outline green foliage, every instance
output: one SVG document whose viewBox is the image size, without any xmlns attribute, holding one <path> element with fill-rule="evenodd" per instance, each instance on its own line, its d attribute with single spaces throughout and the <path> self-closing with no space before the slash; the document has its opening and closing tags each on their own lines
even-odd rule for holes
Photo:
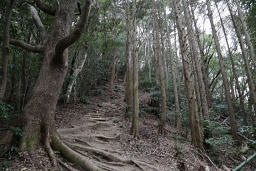
<svg viewBox="0 0 256 171">
<path fill-rule="evenodd" d="M 230 132 L 230 128 L 223 124 L 215 121 L 204 120 L 203 123 L 204 127 L 204 131 L 210 132 L 211 133 L 213 137 L 211 137 L 205 140 L 205 142 L 213 146 L 216 146 L 224 144 L 234 145 L 234 141 L 229 133 Z"/>
<path fill-rule="evenodd" d="M 14 135 L 19 138 L 24 136 L 24 132 L 18 127 L 10 127 L 9 129 L 14 132 Z"/>
<path fill-rule="evenodd" d="M 10 111 L 14 108 L 12 106 L 1 101 L 0 102 L 0 119 L 4 119 L 7 120 L 10 116 Z"/>
<path fill-rule="evenodd" d="M 229 113 L 227 104 L 223 102 L 219 101 L 213 101 L 213 104 L 212 104 L 214 112 L 215 112 L 223 116 L 229 116 Z"/>
<path fill-rule="evenodd" d="M 209 131 L 215 135 L 219 135 L 228 134 L 228 133 L 230 129 L 230 128 L 225 125 L 215 121 L 204 120 L 203 122 L 204 128 L 204 129 Z"/>
<path fill-rule="evenodd" d="M 80 97 L 80 102 L 84 104 L 90 104 L 89 98 L 86 96 L 84 95 Z"/>
<path fill-rule="evenodd" d="M 4 169 L 8 167 L 11 162 L 11 161 L 4 159 L 6 160 L 0 161 L 0 169 Z"/>
<path fill-rule="evenodd" d="M 190 123 L 189 114 L 189 110 L 187 106 L 181 109 L 181 121 L 182 125 L 186 126 L 186 128 L 188 128 Z"/>
<path fill-rule="evenodd" d="M 224 144 L 234 145 L 234 140 L 233 140 L 231 135 L 223 135 L 223 136 L 211 138 L 207 139 L 206 142 L 207 143 L 211 145 L 216 146 Z"/>
</svg>

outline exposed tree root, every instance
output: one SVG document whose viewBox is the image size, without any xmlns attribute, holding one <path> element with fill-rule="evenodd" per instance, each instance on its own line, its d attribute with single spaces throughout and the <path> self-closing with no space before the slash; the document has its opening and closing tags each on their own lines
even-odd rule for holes
<svg viewBox="0 0 256 171">
<path fill-rule="evenodd" d="M 51 160 L 54 167 L 57 167 L 57 162 L 54 152 L 51 147 L 50 145 L 50 141 L 49 138 L 50 140 L 49 131 L 47 128 L 47 132 L 46 130 L 47 134 L 45 140 L 45 146 L 46 152 L 47 152 L 50 159 Z"/>
<path fill-rule="evenodd" d="M 58 159 L 57 161 L 64 167 L 68 170 L 71 171 L 76 171 L 78 170 L 70 166 Z"/>
<path fill-rule="evenodd" d="M 104 122 L 108 121 L 108 119 L 102 118 L 93 118 L 91 119 L 97 122 L 99 121 Z"/>
<path fill-rule="evenodd" d="M 69 146 L 73 149 L 77 151 L 81 151 L 90 153 L 91 154 L 95 154 L 102 157 L 103 158 L 108 161 L 121 162 L 127 163 L 124 160 L 115 156 L 110 153 L 106 152 L 102 150 L 97 149 L 89 147 L 85 147 L 77 144 L 73 145 L 74 144 L 69 144 Z"/>
<path fill-rule="evenodd" d="M 57 135 L 52 135 L 51 138 L 51 142 L 53 147 L 57 150 L 66 158 L 72 162 L 80 166 L 87 171 L 100 171 L 101 169 L 94 164 L 85 157 L 82 155 L 78 153 L 70 148 L 59 139 L 61 138 Z"/>
<path fill-rule="evenodd" d="M 63 134 L 73 134 L 77 132 L 82 132 L 87 129 L 89 128 L 85 127 L 75 127 L 73 128 L 67 128 L 58 130 L 58 133 Z"/>
<path fill-rule="evenodd" d="M 99 161 L 104 163 L 106 161 L 100 160 L 103 159 L 102 158 L 106 160 L 108 164 L 112 164 L 118 166 L 116 165 L 123 166 L 121 165 L 125 166 L 121 163 L 132 165 L 134 165 L 142 170 L 146 170 L 141 166 L 143 165 L 150 169 L 151 170 L 157 171 L 158 169 L 146 163 L 132 160 L 126 160 L 118 157 L 110 153 L 106 152 L 102 150 L 97 149 L 89 147 L 85 147 L 80 145 L 77 145 L 69 144 L 70 147 L 76 151 L 81 153 L 84 154 L 81 152 L 86 152 L 92 154 L 97 155 Z M 120 164 L 117 163 L 119 162 Z M 100 157 L 101 159 L 99 159 Z"/>
<path fill-rule="evenodd" d="M 96 138 L 102 141 L 109 142 L 111 139 L 112 141 L 119 140 L 120 139 L 120 135 L 118 135 L 114 137 L 108 137 L 101 135 L 97 135 L 99 136 L 95 136 Z"/>
<path fill-rule="evenodd" d="M 74 142 L 77 142 L 83 145 L 91 147 L 93 146 L 89 144 L 89 143 L 78 138 L 73 139 L 76 141 Z"/>
</svg>

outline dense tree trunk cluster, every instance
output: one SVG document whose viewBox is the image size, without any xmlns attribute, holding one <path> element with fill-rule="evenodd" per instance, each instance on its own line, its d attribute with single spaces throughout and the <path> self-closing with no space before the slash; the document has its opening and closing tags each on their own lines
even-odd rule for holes
<svg viewBox="0 0 256 171">
<path fill-rule="evenodd" d="M 157 115 L 158 119 L 158 130 L 159 134 L 167 133 L 166 124 L 173 124 L 180 133 L 186 128 L 190 129 L 190 139 L 193 145 L 203 151 L 208 147 L 204 145 L 210 137 L 215 138 L 211 133 L 211 125 L 218 121 L 230 129 L 229 136 L 238 141 L 240 136 L 239 129 L 245 126 L 255 128 L 256 100 L 255 79 L 256 65 L 255 46 L 253 28 L 248 27 L 247 12 L 238 0 L 207 1 L 175 0 L 151 0 L 146 1 L 132 0 L 96 1 L 84 0 L 82 6 L 78 0 L 62 0 L 54 2 L 39 0 L 21 2 L 14 0 L 2 2 L 0 7 L 3 12 L 0 16 L 2 27 L 1 40 L 0 93 L 0 101 L 13 104 L 20 112 L 18 120 L 23 133 L 20 143 L 20 150 L 31 150 L 43 144 L 55 166 L 58 164 L 52 147 L 59 151 L 67 158 L 87 170 L 101 170 L 84 156 L 75 151 L 61 140 L 56 128 L 55 117 L 57 103 L 72 103 L 71 97 L 78 97 L 82 103 L 89 103 L 87 97 L 92 91 L 97 92 L 97 85 L 107 83 L 110 94 L 117 90 L 114 83 L 124 78 L 125 89 L 126 115 L 130 122 L 130 133 L 135 139 L 140 138 L 140 116 L 149 111 Z M 144 104 L 142 91 L 149 94 Z M 27 23 L 33 20 L 33 24 L 22 24 L 29 18 Z M 229 12 L 224 14 L 223 9 Z"/>
</svg>

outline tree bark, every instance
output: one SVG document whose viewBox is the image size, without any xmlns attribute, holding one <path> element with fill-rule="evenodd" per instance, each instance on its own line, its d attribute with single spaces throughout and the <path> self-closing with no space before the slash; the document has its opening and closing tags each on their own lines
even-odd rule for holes
<svg viewBox="0 0 256 171">
<path fill-rule="evenodd" d="M 134 0 L 133 3 L 133 33 L 132 37 L 133 51 L 133 114 L 131 130 L 131 135 L 135 135 L 134 136 L 136 139 L 139 135 L 139 107 L 138 88 L 138 57 L 137 32 L 137 16 L 136 18 L 137 11 L 136 4 L 136 0 Z"/>
<path fill-rule="evenodd" d="M 5 94 L 7 82 L 8 76 L 8 67 L 9 49 L 9 39 L 10 41 L 9 35 L 9 31 L 11 23 L 12 10 L 14 7 L 16 0 L 10 0 L 8 4 L 7 10 L 5 15 L 4 22 L 5 27 L 3 31 L 3 41 L 2 50 L 2 54 L 1 67 L 2 65 L 1 73 L 0 73 L 2 78 L 0 82 L 0 100 L 3 100 Z"/>
<path fill-rule="evenodd" d="M 175 18 L 177 26 L 179 37 L 179 41 L 181 49 L 182 59 L 184 74 L 184 80 L 186 88 L 186 94 L 190 117 L 190 126 L 191 130 L 192 144 L 196 147 L 203 149 L 203 136 L 199 115 L 197 109 L 195 95 L 194 85 L 192 79 L 193 78 L 191 70 L 190 61 L 188 55 L 187 49 L 188 49 L 186 33 L 185 34 L 185 30 L 182 19 L 183 20 L 180 9 L 180 0 L 174 0 L 173 3 L 173 7 L 175 15 Z"/>
<path fill-rule="evenodd" d="M 126 81 L 127 79 L 126 85 L 127 89 L 126 87 L 127 93 L 126 92 L 127 98 L 127 113 L 130 118 L 132 116 L 133 96 L 133 69 L 132 62 L 133 64 L 131 53 L 131 25 L 129 9 L 129 1 L 127 0 L 126 3 L 126 18 L 126 50 Z"/>
<path fill-rule="evenodd" d="M 192 21 L 193 20 L 196 36 L 195 35 L 196 40 L 199 50 L 201 59 L 201 63 L 197 64 L 200 66 L 201 66 L 201 71 L 204 85 L 205 89 L 205 93 L 207 100 L 208 108 L 212 107 L 211 106 L 211 97 L 210 93 L 209 82 L 207 70 L 206 65 L 205 56 L 203 48 L 201 44 L 200 37 L 199 28 L 198 30 L 197 24 L 195 18 L 194 11 L 192 8 L 191 12 L 192 16 L 191 14 Z"/>
<path fill-rule="evenodd" d="M 30 97 L 21 114 L 20 121 L 24 135 L 21 139 L 20 148 L 22 150 L 30 150 L 35 148 L 40 145 L 40 142 L 43 142 L 48 153 L 54 165 L 57 163 L 52 150 L 50 144 L 63 155 L 68 159 L 78 164 L 86 170 L 91 171 L 95 171 L 100 170 L 97 166 L 93 165 L 87 158 L 83 157 L 78 153 L 72 150 L 62 142 L 57 132 L 54 119 L 56 106 L 58 99 L 64 80 L 67 71 L 68 51 L 68 44 L 70 45 L 76 41 L 80 36 L 85 27 L 88 27 L 88 21 L 91 4 L 91 0 L 86 0 L 84 5 L 83 10 L 77 25 L 75 27 L 74 32 L 70 33 L 70 29 L 73 21 L 74 12 L 77 1 L 75 0 L 61 0 L 57 11 L 56 11 L 54 23 L 52 25 L 52 31 L 49 36 L 49 37 L 44 45 L 42 56 L 43 56 L 43 63 L 37 80 Z M 65 42 L 62 47 L 62 42 Z"/>
<path fill-rule="evenodd" d="M 116 56 L 114 55 L 112 56 L 111 67 L 111 73 L 109 85 L 110 85 L 110 91 L 113 92 L 113 88 L 115 79 L 115 75 L 116 71 L 115 73 L 116 67 Z"/>
<path fill-rule="evenodd" d="M 179 130 L 181 126 L 180 119 L 180 113 L 179 98 L 177 86 L 175 70 L 174 61 L 174 55 L 173 50 L 171 46 L 170 35 L 170 31 L 169 29 L 167 17 L 166 10 L 165 10 L 164 14 L 165 16 L 165 20 L 167 36 L 167 43 L 170 61 L 170 69 L 172 77 L 172 85 L 174 93 L 175 103 L 175 124 L 178 130 Z M 166 8 L 165 2 L 164 4 L 164 9 L 166 9 L 165 6 Z M 177 67 L 176 65 L 176 69 L 177 71 Z"/>
<path fill-rule="evenodd" d="M 160 47 L 159 30 L 159 26 L 157 20 L 158 22 L 157 12 L 156 1 L 154 0 L 152 0 L 153 6 L 153 18 L 155 34 L 155 43 L 154 41 L 155 46 L 155 50 L 156 54 L 155 54 L 158 60 L 158 64 L 160 80 L 161 98 L 161 111 L 159 125 L 159 133 L 162 134 L 165 126 L 167 114 L 166 113 L 167 106 L 166 101 L 166 92 L 165 83 L 164 68 L 163 57 L 160 56 Z"/>
<path fill-rule="evenodd" d="M 231 132 L 234 139 L 236 139 L 238 138 L 237 133 L 237 128 L 235 116 L 234 110 L 232 104 L 229 85 L 225 68 L 221 51 L 220 46 L 219 40 L 217 34 L 217 32 L 214 25 L 213 18 L 210 1 L 208 0 L 206 2 L 208 12 L 208 16 L 210 21 L 212 32 L 214 39 L 216 48 L 218 55 L 221 72 L 224 86 L 225 92 L 226 101 L 228 106 L 230 118 Z"/>
<path fill-rule="evenodd" d="M 205 120 L 209 120 L 209 111 L 207 101 L 205 86 L 203 79 L 202 72 L 200 68 L 200 63 L 198 59 L 199 57 L 198 47 L 196 46 L 195 35 L 191 20 L 191 16 L 189 10 L 186 0 L 183 0 L 184 13 L 186 22 L 187 24 L 190 48 L 192 52 L 192 61 L 194 61 L 196 77 L 197 77 L 198 85 L 200 96 L 202 110 L 202 114 Z"/>
<path fill-rule="evenodd" d="M 76 83 L 76 80 L 79 74 L 82 70 L 86 60 L 87 56 L 87 48 L 86 51 L 81 60 L 82 61 L 77 62 L 78 64 L 76 65 L 78 65 L 74 70 L 71 76 L 71 81 L 69 83 L 66 94 L 66 103 L 69 103 L 71 94 L 72 92 L 73 87 Z M 78 57 L 75 58 L 78 59 Z"/>
</svg>

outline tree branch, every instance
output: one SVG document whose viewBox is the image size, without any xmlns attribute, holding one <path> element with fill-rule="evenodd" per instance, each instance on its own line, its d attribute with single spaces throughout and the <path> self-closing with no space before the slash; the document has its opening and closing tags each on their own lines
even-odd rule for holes
<svg viewBox="0 0 256 171">
<path fill-rule="evenodd" d="M 32 52 L 39 53 L 43 52 L 43 47 L 40 45 L 38 45 L 34 46 L 19 40 L 11 39 L 10 41 L 10 45 L 11 44 L 15 46 L 17 46 Z"/>
<path fill-rule="evenodd" d="M 88 21 L 90 12 L 91 4 L 91 0 L 86 0 L 86 1 L 82 9 L 82 13 L 78 22 L 73 32 L 69 34 L 69 35 L 58 42 L 55 49 L 55 61 L 62 61 L 62 55 L 65 49 L 67 48 L 80 38 L 81 34 L 82 34 L 83 30 L 87 30 L 88 28 Z"/>
<path fill-rule="evenodd" d="M 221 71 L 220 69 L 214 78 L 213 78 L 209 86 L 210 88 L 216 79 L 217 79 L 221 72 Z"/>
<path fill-rule="evenodd" d="M 41 21 L 40 16 L 39 18 L 38 12 L 35 8 L 34 6 L 30 5 L 29 6 L 29 7 L 31 14 L 33 21 L 34 19 L 35 24 L 39 31 L 42 39 L 44 39 L 46 35 L 46 31 L 44 26 L 42 22 Z"/>
<path fill-rule="evenodd" d="M 53 6 L 45 3 L 41 0 L 34 0 L 38 8 L 44 12 L 50 15 L 55 16 L 56 10 L 57 9 Z"/>
</svg>

